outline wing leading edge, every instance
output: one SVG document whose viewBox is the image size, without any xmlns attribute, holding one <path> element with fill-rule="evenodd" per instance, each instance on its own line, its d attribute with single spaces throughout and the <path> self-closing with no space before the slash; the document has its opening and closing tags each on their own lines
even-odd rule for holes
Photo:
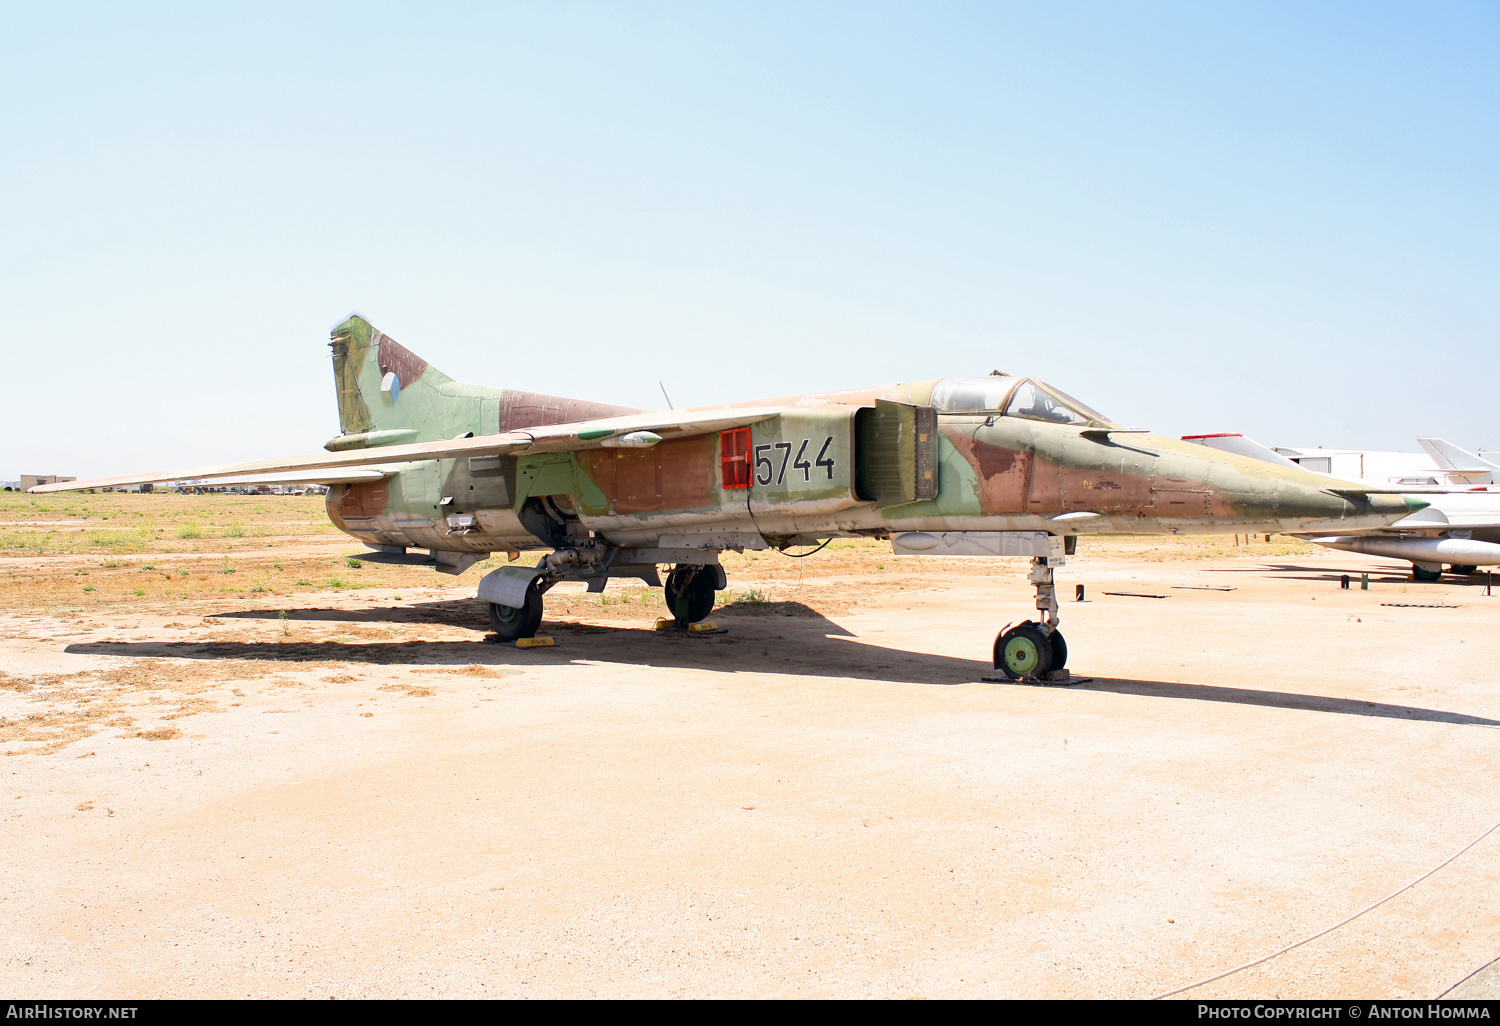
<svg viewBox="0 0 1500 1026">
<path fill-rule="evenodd" d="M 41 493 L 124 486 L 182 480 L 206 480 L 234 477 L 288 475 L 274 479 L 322 483 L 372 479 L 398 473 L 404 464 L 464 456 L 562 452 L 640 443 L 643 432 L 669 439 L 712 433 L 765 421 L 784 412 L 781 408 L 763 407 L 704 411 L 667 411 L 632 415 L 474 437 L 298 456 L 75 481 L 35 486 L 29 491 Z M 622 443 L 629 434 L 637 437 Z M 359 471 L 355 468 L 379 468 Z"/>
</svg>

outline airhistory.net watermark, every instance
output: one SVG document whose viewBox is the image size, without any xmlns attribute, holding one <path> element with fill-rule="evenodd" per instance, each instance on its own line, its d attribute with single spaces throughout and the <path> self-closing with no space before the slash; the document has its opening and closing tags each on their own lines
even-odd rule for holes
<svg viewBox="0 0 1500 1026">
<path fill-rule="evenodd" d="M 7 1004 L 6 1019 L 134 1019 L 139 1006 L 107 1005 L 85 1005 L 34 1003 L 18 1004 Z"/>
</svg>

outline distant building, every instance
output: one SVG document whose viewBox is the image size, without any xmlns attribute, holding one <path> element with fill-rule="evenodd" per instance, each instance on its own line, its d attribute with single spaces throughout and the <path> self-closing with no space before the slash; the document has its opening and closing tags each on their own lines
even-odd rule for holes
<svg viewBox="0 0 1500 1026">
<path fill-rule="evenodd" d="M 22 474 L 20 486 L 23 491 L 27 491 L 31 488 L 38 485 L 69 482 L 77 480 L 76 477 L 53 475 L 30 475 Z"/>
<path fill-rule="evenodd" d="M 1292 448 L 1277 446 L 1275 451 L 1309 470 L 1332 475 L 1346 480 L 1378 482 L 1394 485 L 1428 486 L 1448 483 L 1447 475 L 1427 453 L 1362 450 L 1328 449 L 1321 447 Z"/>
</svg>

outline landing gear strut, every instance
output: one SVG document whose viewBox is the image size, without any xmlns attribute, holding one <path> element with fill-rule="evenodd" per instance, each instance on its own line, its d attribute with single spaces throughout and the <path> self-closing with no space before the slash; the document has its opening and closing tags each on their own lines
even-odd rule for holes
<svg viewBox="0 0 1500 1026">
<path fill-rule="evenodd" d="M 1068 655 L 1066 642 L 1058 628 L 1059 620 L 1053 567 L 1048 557 L 1037 556 L 1032 559 L 1032 570 L 1028 578 L 1036 590 L 1036 607 L 1042 615 L 1041 622 L 1027 621 L 1005 630 L 997 637 L 994 647 L 994 667 L 1013 680 L 1036 680 L 1064 670 Z"/>
</svg>

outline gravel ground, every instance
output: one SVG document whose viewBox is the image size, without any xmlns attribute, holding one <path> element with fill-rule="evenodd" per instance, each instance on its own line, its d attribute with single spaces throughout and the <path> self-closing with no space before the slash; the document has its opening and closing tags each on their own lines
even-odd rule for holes
<svg viewBox="0 0 1500 1026">
<path fill-rule="evenodd" d="M 1114 554 L 1070 558 L 1059 593 L 1085 583 L 1090 601 L 1063 608 L 1073 671 L 1093 680 L 1052 689 L 980 682 L 996 630 L 1029 614 L 1031 591 L 1015 565 L 972 575 L 930 559 L 906 575 L 849 564 L 782 575 L 717 616 L 727 633 L 687 637 L 650 630 L 657 608 L 636 602 L 590 608 L 584 595 L 555 591 L 547 625 L 557 647 L 525 650 L 489 643 L 471 580 L 221 602 L 9 610 L 0 615 L 0 744 L 6 843 L 0 858 L 0 988 L 39 997 L 1146 997 L 1177 989 L 1319 933 L 1429 872 L 1500 821 L 1496 774 L 1500 600 L 1473 583 L 1405 584 L 1390 565 L 1343 554 L 1168 560 Z M 1184 997 L 1493 997 L 1500 993 L 1500 830 L 1412 888 L 1316 940 Z M 1337 575 L 1375 569 L 1371 591 L 1339 589 Z"/>
</svg>

